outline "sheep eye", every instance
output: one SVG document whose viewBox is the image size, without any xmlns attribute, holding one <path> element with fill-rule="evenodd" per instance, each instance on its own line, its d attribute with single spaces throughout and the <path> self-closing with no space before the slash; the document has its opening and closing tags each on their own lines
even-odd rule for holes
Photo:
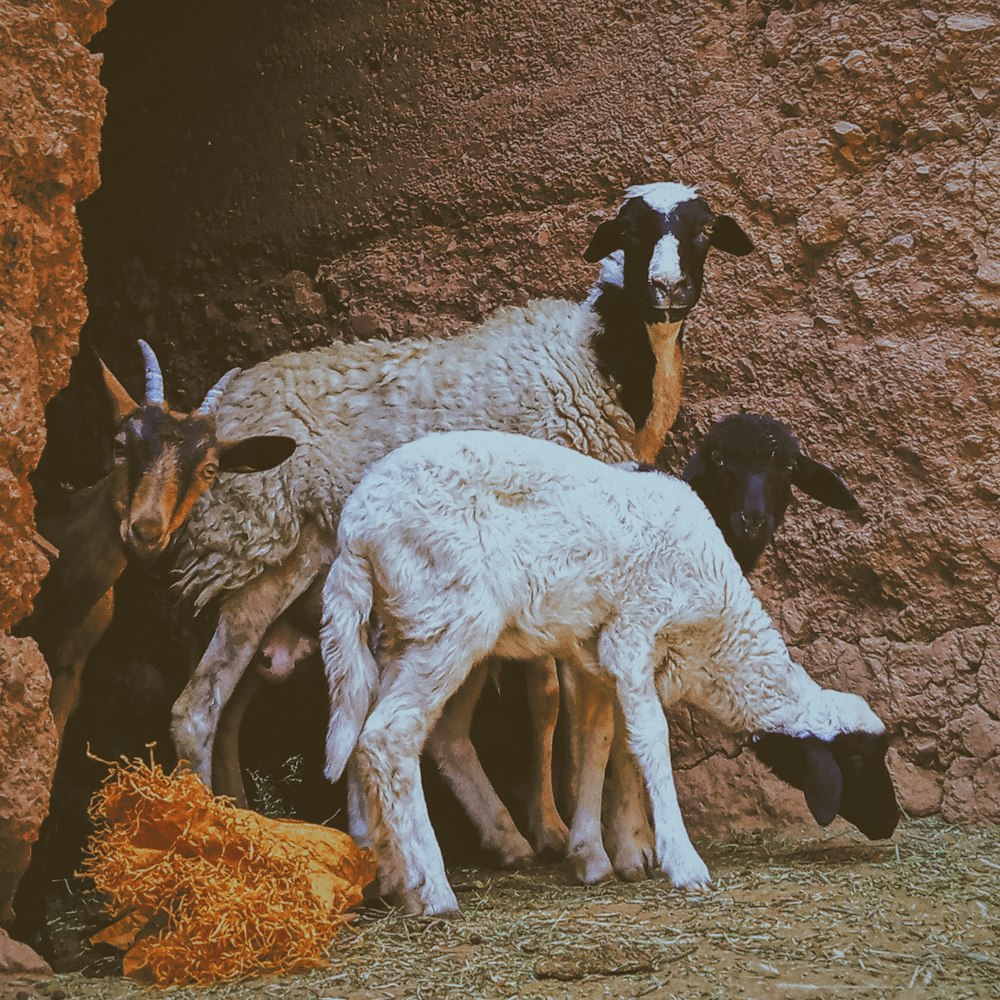
<svg viewBox="0 0 1000 1000">
<path fill-rule="evenodd" d="M 210 480 L 214 478 L 218 471 L 218 466 L 214 464 L 208 464 L 202 469 L 202 474 L 205 479 Z"/>
<path fill-rule="evenodd" d="M 792 473 L 795 469 L 795 463 L 791 462 L 785 466 L 787 472 Z"/>
</svg>

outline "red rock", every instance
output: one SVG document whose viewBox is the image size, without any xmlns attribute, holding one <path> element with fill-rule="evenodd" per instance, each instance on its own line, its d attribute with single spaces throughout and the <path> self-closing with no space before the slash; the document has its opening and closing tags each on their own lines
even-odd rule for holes
<svg viewBox="0 0 1000 1000">
<path fill-rule="evenodd" d="M 35 975 L 52 975 L 52 969 L 43 959 L 28 946 L 10 938 L 6 931 L 0 929 L 0 973 L 23 973 Z"/>
</svg>

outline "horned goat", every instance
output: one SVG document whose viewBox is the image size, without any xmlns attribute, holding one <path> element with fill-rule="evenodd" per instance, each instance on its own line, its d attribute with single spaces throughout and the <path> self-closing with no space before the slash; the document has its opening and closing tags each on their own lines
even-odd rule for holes
<svg viewBox="0 0 1000 1000">
<path fill-rule="evenodd" d="M 324 586 L 321 646 L 332 697 L 326 774 L 335 781 L 350 761 L 366 807 L 362 834 L 377 850 L 381 890 L 411 913 L 444 914 L 458 909 L 422 798 L 419 753 L 446 704 L 481 659 L 491 654 L 523 660 L 554 655 L 573 666 L 579 684 L 603 691 L 585 725 L 570 843 L 596 853 L 583 866 L 609 866 L 601 844 L 601 798 L 617 702 L 652 805 L 657 862 L 679 889 L 706 885 L 709 872 L 687 837 L 674 789 L 664 708 L 680 700 L 703 707 L 730 729 L 757 735 L 756 749 L 780 776 L 803 789 L 814 816 L 825 825 L 839 812 L 872 838 L 890 836 L 899 811 L 885 762 L 886 727 L 861 697 L 819 687 L 790 656 L 705 507 L 687 484 L 663 474 L 643 475 L 609 466 L 549 442 L 494 432 L 438 434 L 401 447 L 369 470 L 341 510 L 337 555 Z M 373 656 L 368 626 L 374 615 L 379 628 Z"/>
</svg>

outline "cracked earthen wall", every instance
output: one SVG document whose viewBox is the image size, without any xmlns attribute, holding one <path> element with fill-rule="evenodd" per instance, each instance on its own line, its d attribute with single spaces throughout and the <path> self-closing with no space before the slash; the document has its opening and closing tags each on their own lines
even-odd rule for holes
<svg viewBox="0 0 1000 1000">
<path fill-rule="evenodd" d="M 45 439 L 43 408 L 53 394 L 65 384 L 86 312 L 81 234 L 74 206 L 98 185 L 98 153 L 105 94 L 98 80 L 99 60 L 83 46 L 103 23 L 107 0 L 33 0 L 29 3 L 0 0 L 0 925 L 10 921 L 9 902 L 46 809 L 56 750 L 55 732 L 48 706 L 49 674 L 33 640 L 11 638 L 9 629 L 29 612 L 47 561 L 34 542 L 33 498 L 27 477 L 38 461 Z"/>
</svg>

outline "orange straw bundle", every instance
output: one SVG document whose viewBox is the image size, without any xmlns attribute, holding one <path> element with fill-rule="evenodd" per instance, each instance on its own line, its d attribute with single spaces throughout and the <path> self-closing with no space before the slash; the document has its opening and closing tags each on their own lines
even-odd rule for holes
<svg viewBox="0 0 1000 1000">
<path fill-rule="evenodd" d="M 330 828 L 288 820 L 273 820 L 234 806 L 229 799 L 215 798 L 192 772 L 181 766 L 168 776 L 157 764 L 137 760 L 115 765 L 90 804 L 90 815 L 95 825 L 83 871 L 106 897 L 115 922 L 92 939 L 128 949 L 123 961 L 126 975 L 161 985 L 208 984 L 264 973 L 282 973 L 325 965 L 324 951 L 351 917 L 346 911 L 361 901 L 363 887 L 375 878 L 375 864 L 370 852 L 358 848 L 348 835 Z"/>
</svg>

